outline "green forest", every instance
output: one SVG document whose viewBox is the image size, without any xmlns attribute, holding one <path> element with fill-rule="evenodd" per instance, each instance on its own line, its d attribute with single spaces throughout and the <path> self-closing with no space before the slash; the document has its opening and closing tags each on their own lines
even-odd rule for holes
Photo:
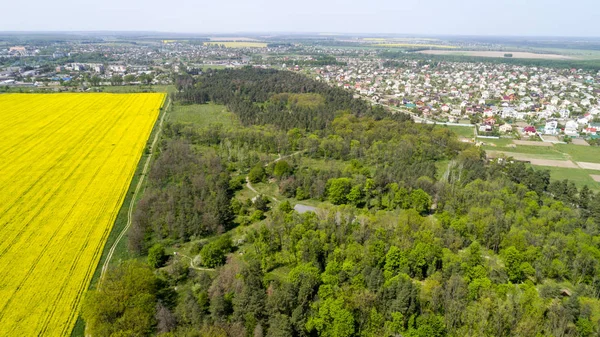
<svg viewBox="0 0 600 337">
<path fill-rule="evenodd" d="M 600 332 L 600 198 L 586 187 L 579 189 L 570 181 L 551 181 L 549 173 L 509 159 L 487 162 L 484 150 L 462 142 L 447 128 L 415 123 L 408 117 L 353 98 L 351 94 L 292 72 L 249 68 L 207 71 L 199 75 L 179 75 L 175 80 L 177 92 L 172 95 L 176 107 L 219 104 L 235 115 L 235 121 L 205 125 L 171 120 L 164 127 L 159 150 L 155 155 L 144 192 L 136 207 L 128 243 L 132 258 L 113 267 L 97 289 L 88 292 L 81 312 L 91 336 L 378 336 L 597 336 Z M 298 204 L 311 209 L 307 213 L 294 210 Z"/>
</svg>

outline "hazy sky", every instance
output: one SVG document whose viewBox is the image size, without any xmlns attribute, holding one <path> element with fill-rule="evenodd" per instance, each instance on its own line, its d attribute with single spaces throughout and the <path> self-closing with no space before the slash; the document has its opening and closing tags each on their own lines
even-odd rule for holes
<svg viewBox="0 0 600 337">
<path fill-rule="evenodd" d="M 28 0 L 27 2 L 15 1 L 5 1 L 0 7 L 0 31 L 31 31 L 132 30 L 205 33 L 210 32 L 322 32 L 475 35 L 596 36 L 600 36 L 600 0 L 382 0 L 306 0 L 296 1 L 274 0 L 176 0 Z"/>
</svg>

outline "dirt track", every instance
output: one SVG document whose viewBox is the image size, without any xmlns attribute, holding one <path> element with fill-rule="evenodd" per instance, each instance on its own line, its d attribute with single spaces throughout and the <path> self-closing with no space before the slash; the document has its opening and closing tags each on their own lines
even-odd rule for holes
<svg viewBox="0 0 600 337">
<path fill-rule="evenodd" d="M 596 170 L 600 170 L 600 164 L 598 163 L 581 162 L 577 162 L 578 166 L 584 169 Z"/>
<path fill-rule="evenodd" d="M 540 166 L 558 167 L 569 168 L 579 168 L 581 167 L 571 161 L 541 159 L 531 158 L 528 154 L 510 153 L 506 153 L 499 151 L 486 151 L 488 158 L 497 158 L 503 155 L 507 157 L 511 157 L 516 160 L 529 162 L 533 165 Z M 592 164 L 593 165 L 598 165 L 600 170 L 600 164 Z M 590 164 L 592 163 L 583 163 L 586 164 Z"/>
<path fill-rule="evenodd" d="M 461 55 L 466 56 L 487 57 L 491 57 L 504 58 L 504 54 L 513 54 L 512 58 L 535 59 L 548 59 L 563 60 L 576 59 L 569 56 L 554 54 L 539 54 L 528 52 L 492 51 L 468 51 L 446 50 L 423 50 L 418 53 L 440 55 Z"/>
<path fill-rule="evenodd" d="M 574 145 L 589 146 L 590 146 L 585 140 L 581 139 L 573 139 L 572 142 Z"/>
<path fill-rule="evenodd" d="M 552 143 L 535 141 L 514 140 L 513 140 L 513 143 L 517 145 L 535 146 L 546 147 L 552 147 L 553 145 Z"/>
</svg>

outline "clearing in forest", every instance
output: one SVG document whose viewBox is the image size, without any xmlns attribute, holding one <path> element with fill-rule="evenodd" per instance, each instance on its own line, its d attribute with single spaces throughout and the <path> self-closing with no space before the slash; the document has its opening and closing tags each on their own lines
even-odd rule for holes
<svg viewBox="0 0 600 337">
<path fill-rule="evenodd" d="M 0 94 L 0 187 L 0 325 L 0 336 L 62 336 L 69 335 L 77 317 L 83 292 L 87 289 L 115 219 L 164 99 L 165 94 Z"/>
</svg>

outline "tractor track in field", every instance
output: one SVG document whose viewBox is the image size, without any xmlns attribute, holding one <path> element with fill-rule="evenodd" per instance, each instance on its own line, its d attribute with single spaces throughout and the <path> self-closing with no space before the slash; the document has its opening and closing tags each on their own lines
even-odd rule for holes
<svg viewBox="0 0 600 337">
<path fill-rule="evenodd" d="M 130 227 L 132 222 L 133 210 L 137 197 L 143 185 L 144 179 L 147 174 L 154 151 L 160 135 L 162 131 L 163 123 L 168 110 L 171 104 L 171 100 L 167 98 L 168 102 L 160 119 L 157 131 L 150 147 L 148 156 L 145 163 L 139 180 L 129 205 L 126 226 L 120 231 L 119 235 L 111 247 L 105 260 L 102 266 L 99 282 L 99 286 L 101 284 L 108 269 L 111 260 L 118 245 Z"/>
</svg>

